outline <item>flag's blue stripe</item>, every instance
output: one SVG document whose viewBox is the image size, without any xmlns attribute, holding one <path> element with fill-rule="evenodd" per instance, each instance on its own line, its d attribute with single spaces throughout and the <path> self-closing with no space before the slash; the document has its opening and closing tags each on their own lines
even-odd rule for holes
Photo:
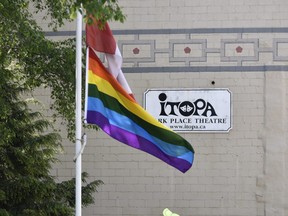
<svg viewBox="0 0 288 216">
<path fill-rule="evenodd" d="M 96 111 L 87 111 L 87 122 L 89 123 L 98 125 L 102 130 L 113 138 L 119 141 L 132 147 L 140 150 L 150 154 L 154 156 L 179 170 L 184 173 L 191 167 L 194 159 L 194 155 L 191 151 L 191 161 L 189 162 L 181 158 L 174 157 L 164 153 L 164 152 L 155 145 L 148 140 L 143 137 L 130 132 L 110 124 L 109 119 L 108 119 L 100 113 Z"/>
<path fill-rule="evenodd" d="M 126 130 L 135 134 L 139 136 L 141 136 L 153 143 L 166 154 L 170 155 L 171 156 L 183 159 L 191 163 L 192 152 L 182 146 L 172 145 L 174 144 L 167 143 L 153 136 L 152 136 L 145 130 L 137 124 L 127 117 L 107 108 L 103 105 L 102 101 L 97 98 L 92 97 L 88 97 L 88 105 L 87 110 L 94 110 L 101 113 L 108 119 L 109 119 L 110 124 L 114 125 L 122 129 Z"/>
</svg>

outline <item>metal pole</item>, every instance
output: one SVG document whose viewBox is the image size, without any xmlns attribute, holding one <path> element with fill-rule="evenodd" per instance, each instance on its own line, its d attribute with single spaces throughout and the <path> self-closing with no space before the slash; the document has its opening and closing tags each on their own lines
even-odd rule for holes
<svg viewBox="0 0 288 216">
<path fill-rule="evenodd" d="M 82 118 L 81 111 L 82 111 L 81 104 L 82 76 L 82 15 L 78 10 L 77 12 L 77 16 L 76 39 L 76 118 L 75 122 L 76 128 L 76 140 L 75 147 L 76 155 L 79 155 L 76 159 L 76 179 L 75 208 L 75 216 L 81 216 L 82 214 L 82 180 L 81 176 L 82 170 L 82 157 L 81 153 L 79 154 L 78 154 L 81 150 Z"/>
</svg>

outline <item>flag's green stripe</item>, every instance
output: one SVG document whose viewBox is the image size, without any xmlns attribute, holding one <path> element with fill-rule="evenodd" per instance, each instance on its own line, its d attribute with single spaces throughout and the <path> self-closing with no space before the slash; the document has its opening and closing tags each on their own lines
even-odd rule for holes
<svg viewBox="0 0 288 216">
<path fill-rule="evenodd" d="M 94 97 L 98 98 L 103 101 L 104 106 L 122 115 L 124 115 L 128 117 L 134 121 L 136 123 L 143 128 L 150 134 L 164 141 L 172 144 L 186 147 L 186 148 L 194 153 L 194 150 L 192 146 L 184 139 L 176 133 L 172 131 L 157 127 L 154 125 L 140 118 L 136 115 L 132 113 L 119 103 L 118 100 L 98 90 L 96 85 L 90 84 L 88 86 L 88 96 L 90 97 Z"/>
<path fill-rule="evenodd" d="M 105 71 L 101 71 L 101 67 L 100 69 L 95 68 L 95 71 L 91 70 L 90 69 L 88 74 L 89 80 L 88 84 L 89 83 L 93 84 L 97 84 L 97 86 L 98 90 L 118 100 L 118 102 L 122 104 L 127 109 L 132 113 L 143 119 L 151 124 L 155 125 L 157 127 L 164 128 L 164 129 L 172 131 L 172 130 L 156 120 L 153 116 L 146 112 L 136 101 L 131 98 L 118 82 L 109 72 Z"/>
</svg>

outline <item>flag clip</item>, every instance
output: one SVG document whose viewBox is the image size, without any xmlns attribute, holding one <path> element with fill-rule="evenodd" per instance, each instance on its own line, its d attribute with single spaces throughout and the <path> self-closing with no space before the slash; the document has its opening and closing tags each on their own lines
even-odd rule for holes
<svg viewBox="0 0 288 216">
<path fill-rule="evenodd" d="M 79 152 L 77 153 L 73 159 L 74 162 L 76 162 L 76 161 L 80 154 L 81 155 L 82 154 L 86 145 L 87 139 L 87 137 L 85 133 L 84 133 L 81 138 L 80 140 L 81 142 L 81 148 Z"/>
</svg>

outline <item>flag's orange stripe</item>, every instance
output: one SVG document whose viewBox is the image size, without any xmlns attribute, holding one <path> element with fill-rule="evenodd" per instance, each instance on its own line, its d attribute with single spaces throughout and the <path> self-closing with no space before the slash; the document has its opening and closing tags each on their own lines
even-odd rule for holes
<svg viewBox="0 0 288 216">
<path fill-rule="evenodd" d="M 90 70 L 96 75 L 109 82 L 115 89 L 129 100 L 135 102 L 135 99 L 128 94 L 121 86 L 115 78 L 109 73 L 100 60 L 94 53 L 94 51 L 90 49 L 89 51 L 89 55 L 91 55 L 94 57 L 90 57 L 89 60 L 89 70 Z"/>
</svg>

